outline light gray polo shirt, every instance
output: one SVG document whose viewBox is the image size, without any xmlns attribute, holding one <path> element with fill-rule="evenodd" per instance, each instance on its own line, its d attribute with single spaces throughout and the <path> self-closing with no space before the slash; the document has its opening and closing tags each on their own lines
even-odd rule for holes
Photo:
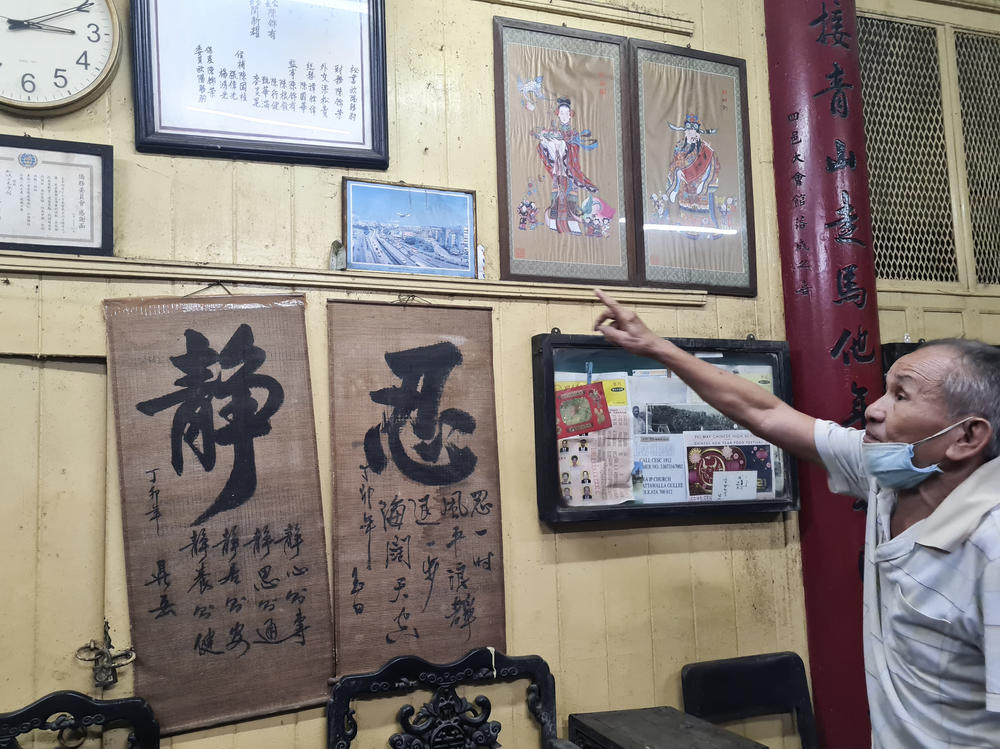
<svg viewBox="0 0 1000 749">
<path fill-rule="evenodd" d="M 864 574 L 864 653 L 874 749 L 940 749 L 955 747 L 1000 747 L 1000 457 L 985 464 L 957 488 L 927 517 L 890 539 L 890 518 L 896 499 L 895 491 L 881 488 L 865 472 L 861 445 L 864 432 L 817 420 L 815 430 L 815 444 L 828 472 L 831 491 L 867 499 Z"/>
</svg>

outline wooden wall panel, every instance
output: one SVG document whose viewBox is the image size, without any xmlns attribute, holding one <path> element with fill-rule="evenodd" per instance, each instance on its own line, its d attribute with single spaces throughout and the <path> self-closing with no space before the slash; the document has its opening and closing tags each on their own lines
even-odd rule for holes
<svg viewBox="0 0 1000 749">
<path fill-rule="evenodd" d="M 61 688 L 90 692 L 92 675 L 89 666 L 75 659 L 75 650 L 93 639 L 103 639 L 105 512 L 106 381 L 104 365 L 96 364 L 50 362 L 42 365 L 39 379 L 38 440 L 39 463 L 37 496 L 38 518 L 36 550 L 37 568 L 35 604 L 35 690 L 41 694 Z"/>
<path fill-rule="evenodd" d="M 174 257 L 174 224 L 172 217 L 174 190 L 173 157 L 154 156 L 132 152 L 129 140 L 112 142 L 115 147 L 114 198 L 114 238 L 115 254 L 124 257 L 140 257 L 158 260 L 168 260 Z M 125 131 L 124 112 L 117 112 L 112 121 Z M 60 133 L 59 137 L 71 138 L 69 133 Z M 207 218 L 202 213 L 198 220 L 203 221 Z"/>
<path fill-rule="evenodd" d="M 39 414 L 41 366 L 28 359 L 0 358 L 0 390 L 4 395 L 6 428 L 0 431 L 0 451 L 4 467 L 4 501 L 0 502 L 0 527 L 5 528 L 5 554 L 6 574 L 0 577 L 0 597 L 5 601 L 3 623 L 0 627 L 0 652 L 4 653 L 5 666 L 0 671 L 0 705 L 9 706 L 24 704 L 25 696 L 35 692 L 36 637 L 34 628 L 36 613 L 34 604 L 38 573 L 37 545 L 39 530 L 38 504 L 39 452 L 37 423 Z"/>
<path fill-rule="evenodd" d="M 459 0 L 387 0 L 390 169 L 380 172 L 137 154 L 134 149 L 129 49 L 110 91 L 84 110 L 44 120 L 0 115 L 0 133 L 111 143 L 115 148 L 115 254 L 162 264 L 162 276 L 95 278 L 38 271 L 0 274 L 0 353 L 101 357 L 105 350 L 102 298 L 197 293 L 205 283 L 176 278 L 175 268 L 210 263 L 233 293 L 306 292 L 310 362 L 326 522 L 333 523 L 324 306 L 327 297 L 390 300 L 419 286 L 402 276 L 394 288 L 321 289 L 293 279 L 285 286 L 229 280 L 246 268 L 275 265 L 305 271 L 327 269 L 330 243 L 342 235 L 340 186 L 343 176 L 476 190 L 478 241 L 486 247 L 488 278 L 499 277 L 491 17 L 500 15 L 691 46 L 747 59 L 759 295 L 753 299 L 710 297 L 702 308 L 677 308 L 655 299 L 636 308 L 657 332 L 672 336 L 781 338 L 783 330 L 762 13 L 756 0 L 699 0 L 679 11 L 665 0 L 646 0 L 630 5 L 637 14 L 685 14 L 695 22 L 693 37 L 503 4 Z M 806 656 L 797 517 L 754 524 L 661 525 L 555 533 L 536 518 L 530 336 L 559 326 L 565 333 L 589 333 L 598 307 L 594 302 L 418 292 L 430 302 L 492 306 L 507 591 L 507 636 L 511 654 L 537 653 L 548 660 L 557 681 L 560 733 L 570 712 L 680 703 L 680 668 L 697 659 L 791 648 Z M 0 711 L 48 689 L 70 685 L 87 691 L 89 670 L 72 660 L 72 650 L 99 633 L 106 615 L 116 646 L 129 644 L 119 501 L 105 378 L 99 364 L 58 364 L 0 359 L 0 383 L 7 407 L 0 449 L 10 501 L 0 503 L 0 519 L 16 572 L 1 583 L 5 599 L 32 602 L 8 612 L 0 637 L 0 648 L 15 667 L 0 671 Z M 881 293 L 883 340 L 966 334 L 1000 343 L 1000 297 L 897 291 Z M 167 739 L 167 749 L 246 749 L 271 745 L 304 749 L 321 745 L 326 732 L 321 708 Z M 496 711 L 506 721 L 502 743 L 515 748 L 534 745 L 536 735 L 518 690 L 498 693 Z M 382 747 L 397 704 L 382 700 L 360 706 L 359 749 Z M 749 721 L 735 728 L 773 747 L 798 746 L 788 723 Z M 941 12 L 976 29 L 996 14 L 954 9 Z M 903 0 L 870 0 L 900 12 L 925 5 Z M 130 693 L 132 679 L 127 669 L 112 696 Z M 129 1 L 114 0 L 127 27 Z"/>
<path fill-rule="evenodd" d="M 291 176 L 294 166 L 277 164 L 250 164 L 237 162 L 234 168 L 235 214 L 233 220 L 235 224 L 236 242 L 236 262 L 268 266 L 286 266 L 291 264 Z M 202 215 L 201 220 L 221 220 L 226 216 Z"/>
<path fill-rule="evenodd" d="M 0 283 L 3 293 L 3 303 L 0 307 L 0 353 L 33 353 L 39 350 L 39 333 L 38 318 L 40 310 L 40 294 L 41 280 L 39 276 L 22 275 L 4 278 Z"/>
<path fill-rule="evenodd" d="M 390 167 L 399 180 L 404 174 L 407 182 L 438 186 L 447 184 L 446 166 L 447 144 L 450 126 L 463 130 L 463 123 L 450 121 L 446 105 L 444 78 L 444 60 L 447 42 L 444 25 L 444 0 L 424 0 L 418 9 L 415 4 L 387 3 L 387 14 L 394 29 L 396 87 L 389 96 L 395 102 L 396 142 L 401 144 Z"/>
<path fill-rule="evenodd" d="M 682 664 L 698 658 L 766 651 L 787 643 L 804 652 L 804 633 L 792 624 L 801 618 L 801 603 L 794 560 L 785 545 L 783 525 L 659 527 L 554 533 L 538 522 L 535 501 L 530 336 L 557 326 L 569 332 L 588 333 L 597 304 L 501 302 L 493 302 L 504 529 L 508 570 L 508 627 L 512 653 L 539 653 L 549 660 L 557 679 L 562 728 L 569 712 L 679 703 L 679 671 Z M 75 549 L 72 556 L 98 591 L 84 606 L 90 629 L 107 613 L 116 645 L 127 645 L 120 518 L 113 465 L 106 452 L 115 448 L 107 424 L 103 375 L 85 396 L 90 406 L 78 427 L 107 436 L 87 441 L 71 432 L 59 438 L 30 421 L 29 408 L 14 417 L 40 434 L 45 455 L 76 453 L 75 461 L 101 465 L 101 478 L 73 476 L 72 487 L 97 484 L 86 512 L 107 526 L 107 545 Z M 105 295 L 197 292 L 198 284 L 120 281 L 45 280 L 41 307 L 49 310 L 35 318 L 35 333 L 49 351 L 58 346 L 74 354 L 92 354 L 102 343 L 92 329 L 75 339 L 65 331 L 103 325 L 92 317 Z M 275 743 L 307 747 L 325 732 L 323 716 L 316 709 L 294 716 L 252 722 L 170 739 L 164 745 L 202 749 L 236 749 Z M 696 312 L 649 306 L 638 309 L 656 329 L 668 334 L 709 335 L 727 329 L 716 303 Z M 325 329 L 321 314 L 307 316 L 314 393 L 324 393 Z M 18 539 L 41 555 L 39 576 L 73 578 L 29 532 Z M 515 742 L 532 741 L 534 727 L 517 717 L 518 706 L 507 707 L 516 728 L 510 736 Z M 81 391 L 60 372 L 51 381 L 60 398 L 76 397 Z M 4 287 L 16 304 L 34 304 L 22 284 Z M 54 476 L 44 493 L 62 503 L 60 477 Z M 317 397 L 317 428 L 324 434 L 326 401 Z M 320 310 L 329 293 L 309 292 L 309 305 Z M 762 738 L 761 729 L 749 723 L 737 728 Z M 43 650 L 31 656 L 41 665 L 52 657 Z M 81 639 L 78 632 L 62 632 L 56 639 Z M 372 742 L 388 725 L 371 726 Z M 231 284 L 231 292 L 252 291 L 252 287 Z M 322 490 L 327 498 L 332 486 L 325 475 Z M 49 408 L 59 411 L 62 401 L 50 399 Z M 737 581 L 750 577 L 754 583 L 743 589 Z M 32 338 L 20 332 L 22 346 Z M 131 686 L 126 673 L 121 688 Z M 103 539 L 103 528 L 91 528 Z M 72 526 L 87 525 L 78 517 Z"/>
<path fill-rule="evenodd" d="M 235 230 L 233 218 L 235 166 L 231 161 L 195 158 L 177 158 L 172 160 L 174 171 L 172 190 L 171 233 L 174 244 L 173 259 L 197 263 L 213 262 L 228 263 L 237 262 L 235 250 Z M 265 203 L 260 206 L 261 213 L 269 214 L 272 208 Z"/>
<path fill-rule="evenodd" d="M 37 352 L 49 355 L 103 355 L 105 350 L 105 330 L 102 310 L 99 306 L 95 308 L 93 301 L 95 289 L 93 282 L 83 283 L 81 278 L 70 277 L 43 277 L 40 282 L 40 307 L 38 315 L 39 346 Z M 96 284 L 99 288 L 105 284 Z"/>
</svg>

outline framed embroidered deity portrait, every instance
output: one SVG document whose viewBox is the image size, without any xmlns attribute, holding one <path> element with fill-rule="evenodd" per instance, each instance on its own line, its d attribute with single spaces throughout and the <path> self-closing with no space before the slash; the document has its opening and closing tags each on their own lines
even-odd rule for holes
<svg viewBox="0 0 1000 749">
<path fill-rule="evenodd" d="M 625 217 L 632 214 L 631 166 L 628 133 L 627 46 L 625 38 L 501 18 L 494 18 L 501 267 L 502 279 L 559 280 L 625 285 L 635 279 L 633 238 Z"/>
<path fill-rule="evenodd" d="M 637 251 L 640 273 L 649 285 L 707 289 L 712 293 L 751 296 L 756 295 L 756 278 L 745 64 L 743 60 L 633 39 L 629 41 L 629 56 L 635 88 L 635 107 L 632 118 L 636 183 Z"/>
</svg>

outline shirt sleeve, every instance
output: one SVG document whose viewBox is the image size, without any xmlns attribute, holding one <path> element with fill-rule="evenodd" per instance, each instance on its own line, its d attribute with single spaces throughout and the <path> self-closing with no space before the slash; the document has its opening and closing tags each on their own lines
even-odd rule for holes
<svg viewBox="0 0 1000 749">
<path fill-rule="evenodd" d="M 856 429 L 843 427 L 831 421 L 817 419 L 815 423 L 814 437 L 817 450 L 828 474 L 828 486 L 832 492 L 867 499 L 870 493 L 871 479 L 867 473 L 862 455 L 862 443 L 864 432 Z"/>
</svg>

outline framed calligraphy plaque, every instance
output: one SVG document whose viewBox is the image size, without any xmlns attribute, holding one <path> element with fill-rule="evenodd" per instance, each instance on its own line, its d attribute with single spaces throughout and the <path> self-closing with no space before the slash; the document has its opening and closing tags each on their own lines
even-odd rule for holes
<svg viewBox="0 0 1000 749">
<path fill-rule="evenodd" d="M 335 471 L 334 588 L 338 673 L 370 672 L 395 655 L 413 654 L 440 663 L 481 645 L 505 649 L 505 622 L 498 464 L 493 379 L 491 317 L 490 310 L 332 302 L 328 306 L 332 427 Z"/>
<path fill-rule="evenodd" d="M 115 412 L 132 638 L 137 654 L 134 689 L 149 702 L 166 734 L 322 703 L 333 668 L 331 611 L 302 296 L 214 297 L 106 300 L 109 362 Z"/>
<path fill-rule="evenodd" d="M 756 272 L 745 64 L 744 60 L 632 39 L 628 40 L 635 84 L 636 115 L 633 119 L 637 181 L 636 199 L 642 226 L 637 228 L 640 263 L 646 284 L 708 289 L 711 293 L 756 296 Z"/>
<path fill-rule="evenodd" d="M 632 191 L 628 182 L 630 143 L 627 136 L 628 106 L 626 44 L 624 38 L 495 17 L 494 27 L 501 261 L 501 277 L 507 279 L 543 279 L 628 283 L 634 276 L 635 267 L 631 236 L 625 217 L 631 214 Z"/>
<path fill-rule="evenodd" d="M 363 0 L 347 3 L 311 0 L 282 3 L 259 0 L 132 0 L 136 148 L 147 152 L 381 169 L 388 167 L 384 0 Z"/>
<path fill-rule="evenodd" d="M 699 396 L 662 365 L 609 344 L 603 337 L 544 334 L 532 338 L 535 416 L 537 498 L 540 518 L 555 525 L 592 521 L 629 521 L 687 515 L 722 516 L 764 512 L 773 513 L 798 509 L 797 471 L 793 458 L 780 449 L 760 439 L 703 402 Z M 721 368 L 748 379 L 786 400 L 790 398 L 789 354 L 785 342 L 674 339 L 674 343 Z M 610 426 L 570 435 L 561 430 L 560 394 L 597 386 L 604 391 Z"/>
<path fill-rule="evenodd" d="M 0 249 L 97 255 L 113 255 L 113 148 L 105 145 L 0 135 Z"/>
</svg>

